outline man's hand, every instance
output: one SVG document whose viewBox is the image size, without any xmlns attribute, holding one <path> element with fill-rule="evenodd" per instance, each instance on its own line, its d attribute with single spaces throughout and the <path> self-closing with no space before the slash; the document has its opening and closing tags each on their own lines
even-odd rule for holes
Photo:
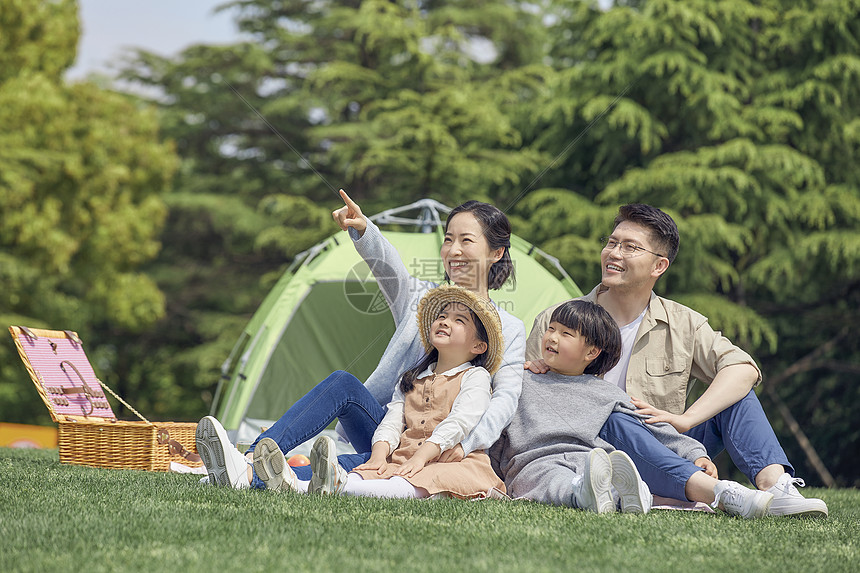
<svg viewBox="0 0 860 573">
<path fill-rule="evenodd" d="M 635 413 L 651 416 L 644 421 L 650 424 L 664 422 L 671 424 L 679 433 L 683 433 L 689 430 L 692 426 L 684 415 L 673 414 L 663 410 L 658 409 L 643 401 L 636 398 L 631 397 L 631 401 L 637 409 Z"/>
<path fill-rule="evenodd" d="M 524 364 L 524 370 L 528 370 L 536 374 L 542 374 L 548 372 L 549 368 L 544 360 L 541 359 L 533 361 L 526 361 Z"/>
<path fill-rule="evenodd" d="M 442 453 L 437 461 L 443 463 L 452 463 L 461 461 L 465 456 L 463 448 L 461 444 L 458 444 L 453 447 L 449 449 Z"/>
<path fill-rule="evenodd" d="M 694 461 L 694 464 L 699 467 L 703 468 L 706 474 L 718 480 L 718 473 L 716 465 L 707 457 L 701 457 Z"/>
<path fill-rule="evenodd" d="M 367 227 L 367 222 L 359 206 L 349 197 L 345 191 L 341 189 L 339 192 L 345 204 L 345 206 L 332 212 L 333 220 L 345 231 L 350 227 L 354 228 L 359 234 L 359 237 L 363 235 Z"/>
</svg>

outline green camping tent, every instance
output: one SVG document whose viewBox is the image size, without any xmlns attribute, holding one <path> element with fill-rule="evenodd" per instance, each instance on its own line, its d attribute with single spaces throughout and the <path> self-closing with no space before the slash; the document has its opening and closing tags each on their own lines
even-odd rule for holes
<svg viewBox="0 0 860 573">
<path fill-rule="evenodd" d="M 244 330 L 222 369 L 222 376 L 212 410 L 229 432 L 234 442 L 250 442 L 311 388 L 335 370 L 346 370 L 363 380 L 372 372 L 394 332 L 393 319 L 368 267 L 357 253 L 347 233 L 341 232 L 323 241 L 300 255 L 271 291 Z M 580 290 L 555 259 L 518 237 L 511 238 L 511 254 L 516 274 L 516 283 L 491 292 L 491 296 L 501 307 L 524 321 L 528 332 L 537 313 L 555 303 L 581 294 Z M 404 264 L 416 278 L 441 282 L 444 275 L 439 255 L 444 229 L 443 219 L 451 209 L 435 201 L 426 199 L 370 217 L 398 251 Z M 541 257 L 558 271 L 559 279 L 538 261 Z"/>
</svg>

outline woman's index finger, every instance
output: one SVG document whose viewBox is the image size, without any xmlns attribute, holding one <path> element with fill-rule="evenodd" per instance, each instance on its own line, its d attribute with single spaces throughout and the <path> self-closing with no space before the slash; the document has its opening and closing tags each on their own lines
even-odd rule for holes
<svg viewBox="0 0 860 573">
<path fill-rule="evenodd" d="M 357 209 L 358 207 L 352 199 L 348 195 L 343 189 L 340 189 L 339 192 L 346 206 L 352 209 Z"/>
</svg>

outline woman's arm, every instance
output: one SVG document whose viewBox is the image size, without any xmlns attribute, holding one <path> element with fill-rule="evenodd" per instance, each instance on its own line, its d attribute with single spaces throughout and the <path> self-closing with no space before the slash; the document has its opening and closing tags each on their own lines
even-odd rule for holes
<svg viewBox="0 0 860 573">
<path fill-rule="evenodd" d="M 492 401 L 478 424 L 461 443 L 464 456 L 476 450 L 486 450 L 497 440 L 516 412 L 520 395 L 522 391 L 523 363 L 526 339 L 523 322 L 506 313 L 503 317 L 503 332 L 506 343 L 502 366 L 492 378 Z"/>
<path fill-rule="evenodd" d="M 375 278 L 389 306 L 397 325 L 405 314 L 411 314 L 415 312 L 410 303 L 415 293 L 426 289 L 431 283 L 417 279 L 411 275 L 402 261 L 399 252 L 382 234 L 376 225 L 363 215 L 360 208 L 342 189 L 340 193 L 345 206 L 331 213 L 342 229 L 348 232 L 358 253 L 368 265 Z"/>
<path fill-rule="evenodd" d="M 405 426 L 404 417 L 404 407 L 405 399 L 398 383 L 388 405 L 388 410 L 373 435 L 372 442 L 374 445 L 378 442 L 385 442 L 389 445 L 392 452 L 399 446 L 400 438 Z"/>
</svg>

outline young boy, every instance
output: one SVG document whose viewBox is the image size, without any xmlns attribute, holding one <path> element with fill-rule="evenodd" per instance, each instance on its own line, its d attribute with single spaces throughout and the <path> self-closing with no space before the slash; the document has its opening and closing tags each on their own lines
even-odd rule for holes
<svg viewBox="0 0 860 573">
<path fill-rule="evenodd" d="M 610 235 L 606 237 L 600 256 L 601 282 L 580 299 L 600 304 L 612 316 L 622 333 L 622 351 L 618 364 L 602 377 L 629 394 L 639 413 L 652 415 L 646 423 L 668 422 L 678 431 L 702 443 L 711 457 L 725 450 L 735 464 L 758 489 L 772 493 L 775 497 L 768 511 L 769 516 L 827 517 L 828 509 L 824 500 L 804 497 L 796 488 L 806 484 L 798 477 L 769 422 L 753 388 L 761 382 L 762 374 L 752 357 L 710 326 L 707 317 L 677 302 L 657 295 L 653 290 L 657 281 L 668 272 L 679 250 L 680 236 L 674 220 L 666 213 L 650 205 L 630 204 L 620 207 Z M 640 422 L 625 414 L 613 413 L 604 425 L 600 435 L 633 458 L 648 483 L 656 480 L 651 474 L 651 464 L 643 465 L 640 460 L 664 459 L 658 442 L 639 443 Z M 526 365 L 533 372 L 543 371 L 540 346 L 555 306 L 537 315 L 527 344 Z M 693 379 L 709 388 L 688 407 L 686 402 Z M 681 498 L 684 492 L 662 492 L 653 486 L 651 491 L 667 497 Z M 656 443 L 657 451 L 647 449 Z"/>
<path fill-rule="evenodd" d="M 622 352 L 619 328 L 605 309 L 591 302 L 574 300 L 562 304 L 553 312 L 541 345 L 542 357 L 551 371 L 544 374 L 526 373 L 517 413 L 490 453 L 495 466 L 504 478 L 508 492 L 512 497 L 606 513 L 616 511 L 612 488 L 618 493 L 621 512 L 646 514 L 651 508 L 651 494 L 630 458 L 599 437 L 602 426 L 611 413 L 620 412 L 641 419 L 647 417 L 636 414 L 628 394 L 599 377 L 614 366 Z M 693 439 L 678 433 L 670 424 L 640 425 L 643 438 L 657 440 L 675 460 L 672 464 L 660 463 L 663 468 L 674 465 L 676 469 L 659 473 L 662 480 L 675 481 L 689 500 L 719 505 L 729 514 L 752 518 L 765 516 L 773 497 L 771 493 L 746 488 L 735 482 L 720 481 L 706 474 L 700 466 L 710 464 L 703 446 Z M 658 489 L 667 489 L 661 482 Z"/>
</svg>

